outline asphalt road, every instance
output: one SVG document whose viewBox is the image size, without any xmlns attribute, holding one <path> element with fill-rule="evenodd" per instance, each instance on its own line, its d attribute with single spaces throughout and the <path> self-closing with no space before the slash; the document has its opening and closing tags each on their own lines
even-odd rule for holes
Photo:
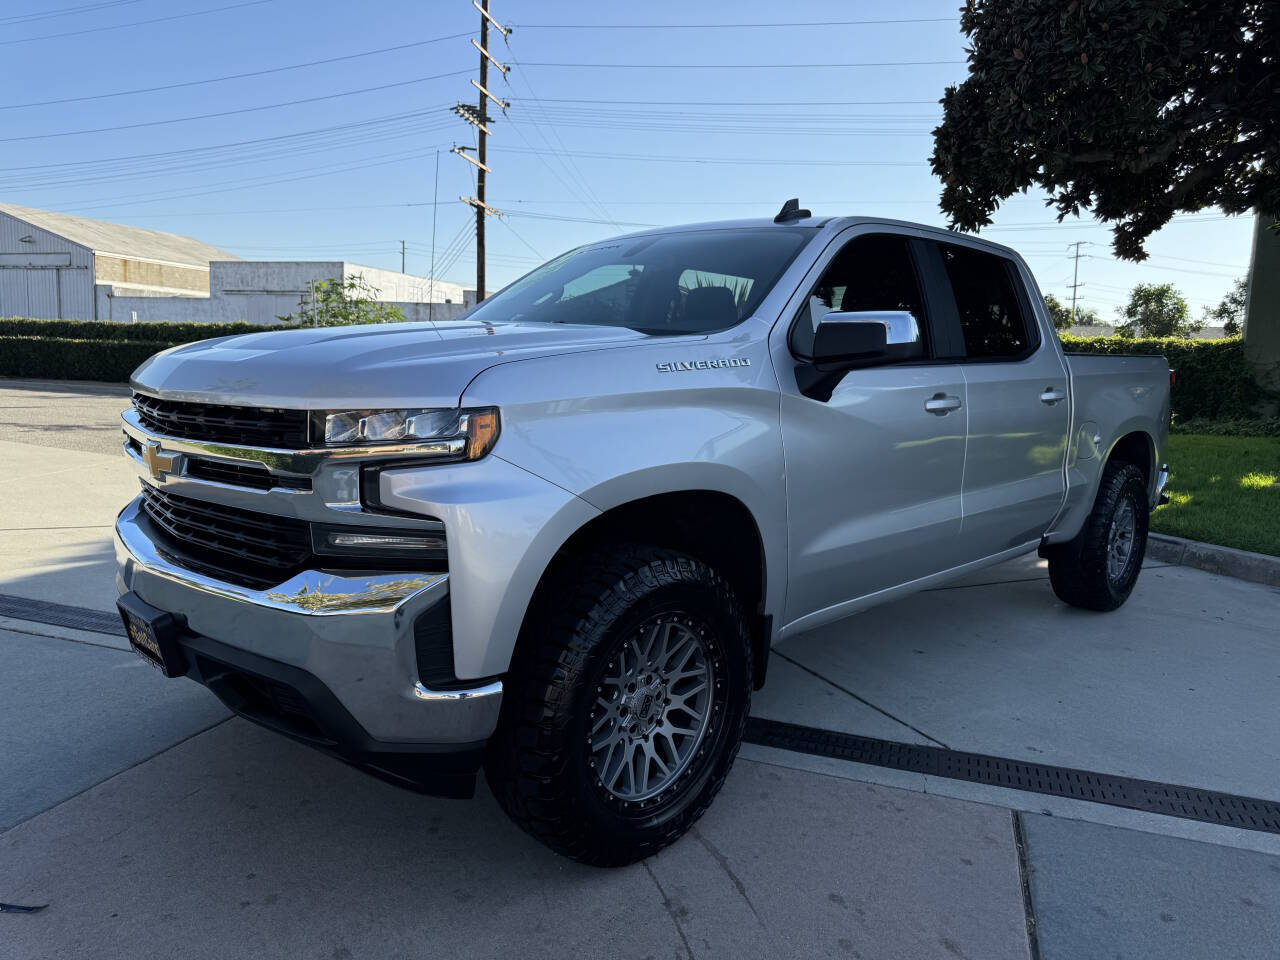
<svg viewBox="0 0 1280 960">
<path fill-rule="evenodd" d="M 39 914 L 0 914 L 0 958 L 89 957 L 694 957 L 1031 958 L 1274 958 L 1280 939 L 1280 835 L 748 745 L 720 797 L 692 835 L 642 865 L 607 872 L 558 859 L 509 825 L 483 787 L 474 801 L 441 801 L 402 792 L 233 717 L 198 685 L 162 679 L 126 649 L 121 636 L 12 617 L 0 620 L 0 903 L 50 904 Z M 1280 647 L 1275 640 L 1280 591 L 1179 567 L 1148 564 L 1130 603 L 1112 615 L 1090 615 L 1058 605 L 1033 558 L 871 612 L 780 645 L 753 714 L 851 733 L 1280 800 Z M 119 452 L 115 417 L 127 399 L 123 389 L 0 381 L 0 595 L 111 611 L 114 592 L 109 523 L 138 484 Z"/>
</svg>

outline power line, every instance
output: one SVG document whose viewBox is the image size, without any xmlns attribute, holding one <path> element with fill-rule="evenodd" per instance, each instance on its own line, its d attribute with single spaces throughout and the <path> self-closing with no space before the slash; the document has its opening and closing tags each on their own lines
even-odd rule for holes
<svg viewBox="0 0 1280 960">
<path fill-rule="evenodd" d="M 534 108 L 530 113 L 531 118 L 547 146 L 552 149 L 553 154 L 558 158 L 572 178 L 576 177 L 576 182 L 580 185 L 583 195 L 591 202 L 597 213 L 612 222 L 612 216 L 599 199 L 569 152 L 554 125 L 548 120 L 547 124 L 560 147 L 560 151 L 558 155 L 538 124 L 538 114 L 546 117 L 547 109 L 534 90 L 531 83 L 525 79 L 529 92 L 533 98 Z"/>
<path fill-rule="evenodd" d="M 188 18 L 274 2 L 274 0 L 244 0 L 240 2 L 224 6 L 126 23 L 89 28 L 73 31 L 0 41 L 0 45 L 8 45 L 96 33 Z"/>
<path fill-rule="evenodd" d="M 966 64 L 967 60 L 952 60 L 881 61 L 873 62 L 820 62 L 771 64 L 749 63 L 613 63 L 547 62 L 524 61 L 522 67 L 586 68 L 591 69 L 691 69 L 699 70 L 710 69 L 815 69 L 838 68 L 869 68 Z"/>
<path fill-rule="evenodd" d="M 46 11 L 0 17 L 0 24 L 21 23 L 31 22 L 79 13 L 91 12 L 98 9 L 136 4 L 143 0 L 106 0 L 106 2 L 100 2 L 82 5 L 77 7 L 68 7 L 50 11 Z"/>
<path fill-rule="evenodd" d="M 359 171 L 369 168 L 403 162 L 427 156 L 440 145 L 436 144 L 423 149 L 391 157 L 381 154 L 375 154 L 367 158 L 353 158 L 342 165 L 329 168 L 319 167 L 290 172 L 265 178 L 251 178 L 243 180 L 225 181 L 220 189 L 204 190 L 160 196 L 143 194 L 79 202 L 82 209 L 118 206 L 125 203 L 148 203 L 212 195 L 244 188 L 286 183 L 339 173 Z"/>
<path fill-rule="evenodd" d="M 513 27 L 521 30 L 532 29 L 711 29 L 716 30 L 750 28 L 839 26 L 862 26 L 948 22 L 957 22 L 957 17 L 934 17 L 929 18 L 874 19 L 848 20 L 736 23 L 723 21 L 714 23 L 690 24 L 686 23 L 664 24 L 612 24 L 554 23 L 514 24 Z"/>
<path fill-rule="evenodd" d="M 420 118 L 444 111 L 445 106 L 437 106 L 418 111 L 382 115 L 361 120 L 296 132 L 175 150 L 53 163 L 32 164 L 14 167 L 0 168 L 0 173 L 10 173 L 28 170 L 45 170 L 57 168 L 96 168 L 109 164 L 131 161 L 188 157 L 194 154 L 208 153 L 269 143 L 275 143 L 335 132 L 360 129 L 379 124 Z"/>
<path fill-rule="evenodd" d="M 289 65 L 198 80 L 183 81 L 169 84 L 104 93 L 14 104 L 0 105 L 0 110 L 14 109 L 107 99 L 190 87 L 227 81 L 268 75 L 320 65 L 324 65 L 409 49 L 468 36 L 465 32 L 351 54 L 320 59 Z"/>
<path fill-rule="evenodd" d="M 853 101 L 823 100 L 812 101 L 746 100 L 715 101 L 711 100 L 649 100 L 615 99 L 549 98 L 542 98 L 542 103 L 581 103 L 603 105 L 629 105 L 706 106 L 860 106 L 940 104 L 938 99 L 909 100 L 857 100 Z M 512 102 L 518 102 L 526 98 L 512 96 Z"/>
<path fill-rule="evenodd" d="M 817 160 L 805 158 L 785 159 L 765 159 L 749 157 L 720 158 L 712 157 L 664 156 L 579 151 L 575 155 L 581 158 L 633 160 L 637 161 L 718 164 L 792 165 L 815 166 L 927 166 L 927 161 Z M 492 148 L 496 151 L 515 153 L 535 153 L 536 151 L 512 147 Z"/>
<path fill-rule="evenodd" d="M 372 92 L 402 87 L 425 82 L 467 74 L 469 70 L 458 70 L 445 73 L 346 91 L 338 93 L 290 100 L 276 103 L 196 115 L 112 126 L 42 134 L 0 138 L 0 143 L 46 139 L 157 126 L 175 123 L 224 117 L 274 109 L 306 103 L 319 102 Z"/>
<path fill-rule="evenodd" d="M 419 119 L 363 127 L 329 136 L 302 136 L 274 144 L 262 144 L 255 148 L 211 151 L 186 157 L 173 157 L 136 165 L 102 165 L 96 175 L 89 172 L 94 168 L 55 171 L 49 176 L 34 173 L 6 180 L 6 187 L 42 190 L 163 176 L 171 174 L 193 174 L 262 163 L 280 159 L 293 159 L 318 153 L 328 154 L 343 149 L 412 138 L 441 129 L 444 122 Z"/>
</svg>

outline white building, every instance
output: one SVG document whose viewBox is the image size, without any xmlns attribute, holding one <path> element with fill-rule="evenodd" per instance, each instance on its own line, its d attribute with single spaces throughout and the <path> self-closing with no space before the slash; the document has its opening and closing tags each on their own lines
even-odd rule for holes
<svg viewBox="0 0 1280 960">
<path fill-rule="evenodd" d="M 186 237 L 0 203 L 0 316 L 23 316 L 50 319 L 100 320 L 95 311 L 95 290 L 102 286 L 130 296 L 182 297 L 209 297 L 209 261 L 235 261 L 234 255 Z"/>
<path fill-rule="evenodd" d="M 456 284 L 339 261 L 247 261 L 191 238 L 0 203 L 0 316 L 128 322 L 241 322 L 273 324 L 278 316 L 297 313 L 300 301 L 316 283 L 328 280 L 338 282 L 360 275 L 379 300 L 399 306 L 407 319 L 453 319 L 474 302 L 474 292 Z"/>
</svg>

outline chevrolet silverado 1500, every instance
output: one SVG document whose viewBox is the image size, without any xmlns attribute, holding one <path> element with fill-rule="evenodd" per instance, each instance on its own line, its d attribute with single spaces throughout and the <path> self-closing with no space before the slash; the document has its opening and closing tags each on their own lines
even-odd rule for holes
<svg viewBox="0 0 1280 960">
<path fill-rule="evenodd" d="M 523 828 L 561 853 L 598 865 L 631 862 L 678 838 L 711 803 L 737 754 L 753 690 L 763 685 L 771 643 L 1029 551 L 1047 558 L 1052 587 L 1065 603 L 1103 612 L 1123 604 L 1141 570 L 1149 519 L 1163 487 L 1171 371 L 1163 358 L 1064 355 L 1029 268 L 1011 249 L 939 229 L 871 218 L 814 218 L 790 201 L 778 218 L 658 229 L 580 247 L 532 271 L 455 321 L 271 331 L 183 345 L 155 355 L 136 371 L 122 430 L 142 488 L 116 522 L 121 609 L 134 646 L 167 674 L 202 682 L 234 711 L 391 781 L 427 792 L 468 797 L 482 766 L 497 799 Z"/>
</svg>

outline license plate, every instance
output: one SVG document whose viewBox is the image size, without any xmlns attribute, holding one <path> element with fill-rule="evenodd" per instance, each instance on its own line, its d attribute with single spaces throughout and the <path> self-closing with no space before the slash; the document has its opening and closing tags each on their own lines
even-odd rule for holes
<svg viewBox="0 0 1280 960">
<path fill-rule="evenodd" d="M 181 635 L 183 627 L 182 621 L 174 615 L 150 606 L 131 592 L 119 598 L 117 604 L 132 648 L 148 663 L 157 669 L 166 677 L 184 676 L 188 668 L 184 653 L 178 639 Z"/>
</svg>

